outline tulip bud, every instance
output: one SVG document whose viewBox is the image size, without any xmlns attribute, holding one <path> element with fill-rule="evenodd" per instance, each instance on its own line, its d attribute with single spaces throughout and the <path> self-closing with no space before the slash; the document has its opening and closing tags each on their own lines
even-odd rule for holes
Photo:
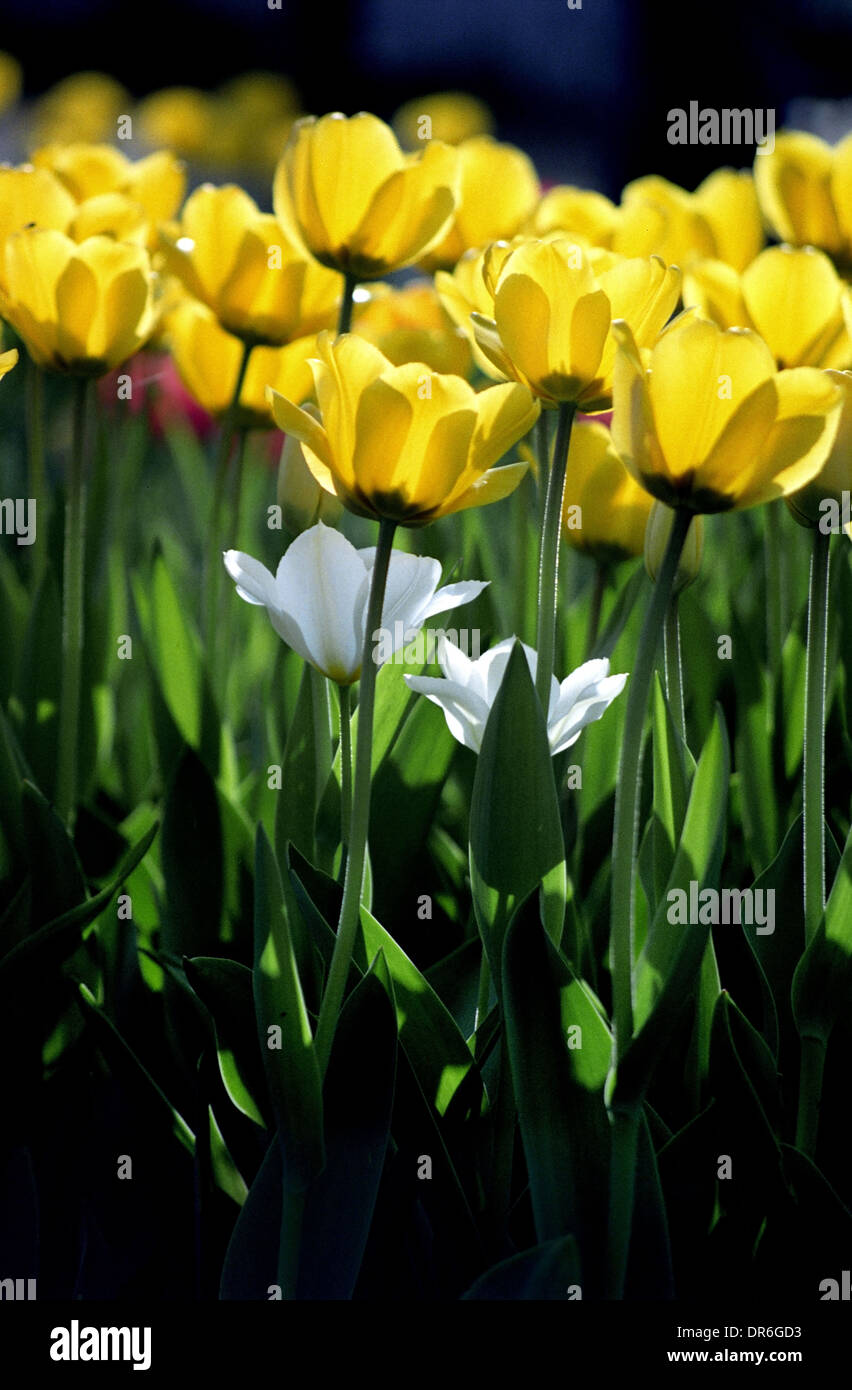
<svg viewBox="0 0 852 1390">
<path fill-rule="evenodd" d="M 321 521 L 333 527 L 343 511 L 342 503 L 318 484 L 307 466 L 299 440 L 288 434 L 282 450 L 278 473 L 277 498 L 285 528 L 295 537 Z M 305 405 L 303 409 L 318 419 L 320 414 L 313 405 Z"/>
<path fill-rule="evenodd" d="M 673 523 L 675 511 L 657 500 L 651 508 L 646 527 L 644 553 L 646 571 L 652 580 L 656 580 L 662 565 Z M 672 593 L 677 594 L 694 581 L 699 572 L 703 547 L 703 519 L 701 515 L 694 515 L 681 554 L 673 586 Z"/>
</svg>

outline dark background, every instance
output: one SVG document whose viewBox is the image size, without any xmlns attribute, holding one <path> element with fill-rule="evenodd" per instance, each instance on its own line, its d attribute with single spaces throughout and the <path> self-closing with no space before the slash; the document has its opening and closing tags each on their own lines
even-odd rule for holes
<svg viewBox="0 0 852 1390">
<path fill-rule="evenodd" d="M 668 109 L 698 101 L 702 107 L 775 108 L 777 121 L 811 126 L 833 140 L 852 127 L 852 109 L 825 106 L 852 94 L 852 0 L 760 0 L 710 5 L 678 0 L 584 0 L 578 10 L 564 0 L 282 0 L 282 10 L 270 10 L 265 0 L 56 0 L 0 0 L 0 45 L 24 63 L 26 96 L 36 96 L 62 77 L 85 68 L 111 72 L 137 96 L 166 85 L 213 87 L 242 70 L 265 67 L 293 78 L 309 111 L 371 109 L 386 118 L 405 100 L 446 88 L 468 89 L 486 100 L 496 112 L 499 136 L 525 146 L 545 179 L 586 183 L 616 197 L 625 181 L 646 172 L 658 172 L 690 188 L 720 163 L 750 165 L 753 148 L 675 147 L 667 143 Z"/>
</svg>

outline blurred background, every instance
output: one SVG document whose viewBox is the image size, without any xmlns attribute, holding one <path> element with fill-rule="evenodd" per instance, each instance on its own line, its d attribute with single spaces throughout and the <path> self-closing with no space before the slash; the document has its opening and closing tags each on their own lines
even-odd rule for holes
<svg viewBox="0 0 852 1390">
<path fill-rule="evenodd" d="M 69 112 L 53 102 L 54 130 L 44 95 L 71 74 L 94 70 L 109 74 L 126 90 L 114 92 L 122 115 L 140 99 L 164 88 L 195 88 L 148 108 L 145 127 L 152 140 L 169 134 L 206 177 L 241 172 L 250 156 L 222 140 L 211 171 L 210 142 L 198 143 L 208 98 L 236 75 L 261 69 L 288 78 L 293 87 L 275 108 L 270 89 L 263 119 L 255 101 L 250 127 L 258 176 L 273 162 L 294 113 L 370 109 L 387 119 L 403 104 L 439 90 L 464 90 L 483 100 L 492 111 L 496 135 L 526 148 L 546 181 L 574 182 L 616 197 L 626 181 L 643 173 L 659 173 L 690 189 L 720 163 L 749 166 L 754 147 L 673 146 L 667 141 L 668 110 L 697 101 L 700 106 L 775 109 L 778 128 L 786 121 L 835 139 L 851 128 L 852 4 L 849 0 L 756 0 L 692 10 L 679 0 L 561 0 L 199 0 L 146 0 L 144 5 L 87 0 L 3 0 L 2 48 L 21 63 L 23 104 L 8 106 L 0 131 L 0 159 L 20 159 L 37 138 L 69 138 Z M 77 106 L 94 117 L 104 95 L 77 91 Z"/>
</svg>

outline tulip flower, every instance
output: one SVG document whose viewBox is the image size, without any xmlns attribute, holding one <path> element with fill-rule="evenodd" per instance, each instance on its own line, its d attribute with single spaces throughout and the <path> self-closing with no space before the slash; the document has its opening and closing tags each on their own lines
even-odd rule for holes
<svg viewBox="0 0 852 1390">
<path fill-rule="evenodd" d="M 148 228 L 148 244 L 154 246 L 158 224 L 174 216 L 184 196 L 186 181 L 184 166 L 168 151 L 158 151 L 136 161 L 130 160 L 119 149 L 107 144 L 64 143 L 43 146 L 32 155 L 33 166 L 51 170 L 79 204 L 106 194 L 121 194 L 141 208 Z"/>
<path fill-rule="evenodd" d="M 19 100 L 22 88 L 22 70 L 16 59 L 6 52 L 0 52 L 0 114 L 4 113 Z"/>
<path fill-rule="evenodd" d="M 154 294 L 155 278 L 145 248 L 96 235 L 78 244 L 57 230 L 32 228 L 11 234 L 5 244 L 0 296 L 0 313 L 22 337 L 35 363 L 59 372 L 88 377 L 101 376 L 123 363 L 150 337 L 158 320 Z"/>
<path fill-rule="evenodd" d="M 186 299 L 170 312 L 165 322 L 168 342 L 181 379 L 195 400 L 211 415 L 220 420 L 224 419 L 233 400 L 242 354 L 242 342 L 223 329 L 213 312 L 197 301 Z M 280 348 L 258 347 L 252 352 L 246 368 L 234 422 L 237 428 L 272 428 L 272 413 L 266 392 L 268 384 L 300 403 L 313 394 L 313 379 L 308 359 L 316 348 L 316 336 L 307 336 Z"/>
<path fill-rule="evenodd" d="M 349 118 L 337 113 L 297 121 L 274 178 L 273 203 L 275 214 L 297 242 L 323 264 L 357 279 L 376 279 L 422 258 L 446 233 L 456 206 L 459 161 L 453 148 L 431 139 L 418 154 L 404 155 L 391 128 L 375 116 L 362 112 Z"/>
<path fill-rule="evenodd" d="M 630 472 L 651 494 L 673 507 L 708 513 L 748 507 L 800 490 L 818 474 L 829 454 L 838 429 L 842 392 L 826 373 L 805 366 L 778 372 L 770 349 L 756 333 L 746 329 L 722 329 L 688 311 L 677 318 L 660 337 L 643 364 L 634 338 L 626 324 L 613 326 L 619 342 L 614 375 L 613 445 Z"/>
<path fill-rule="evenodd" d="M 348 686 L 360 678 L 371 576 L 376 557 L 375 548 L 357 549 L 340 533 L 320 523 L 296 537 L 280 561 L 274 576 L 262 563 L 236 550 L 225 551 L 224 562 L 241 598 L 252 604 L 265 607 L 276 633 L 306 661 L 339 685 Z M 388 638 L 380 646 L 386 658 L 412 639 L 427 618 L 474 600 L 487 585 L 476 580 L 439 587 L 441 568 L 439 561 L 394 550 L 390 559 L 380 627 Z"/>
<path fill-rule="evenodd" d="M 631 476 L 614 450 L 609 430 L 594 420 L 575 424 L 570 442 L 562 515 L 562 539 L 574 548 L 585 551 L 603 563 L 617 562 L 643 554 L 646 525 L 653 503 L 649 495 Z"/>
<path fill-rule="evenodd" d="M 130 111 L 132 100 L 126 89 L 112 77 L 103 73 L 91 71 L 73 74 L 57 83 L 37 100 L 32 120 L 35 145 L 41 145 L 55 141 L 64 143 L 105 141 L 115 137 L 119 115 Z"/>
<path fill-rule="evenodd" d="M 320 487 L 307 465 L 301 443 L 292 436 L 287 436 L 280 456 L 277 486 L 277 503 L 281 508 L 284 527 L 294 537 L 314 526 L 321 521 L 333 526 L 338 521 L 343 509 L 339 500 Z M 309 405 L 304 408 L 312 414 L 318 414 L 314 406 Z"/>
<path fill-rule="evenodd" d="M 514 236 L 531 214 L 539 194 L 539 180 L 531 160 L 517 147 L 495 141 L 489 136 L 478 136 L 457 145 L 459 164 L 459 180 L 457 204 L 449 229 L 422 261 L 424 269 L 451 268 L 467 250 L 483 246 L 493 241 Z"/>
<path fill-rule="evenodd" d="M 569 185 L 557 185 L 550 188 L 541 199 L 530 220 L 529 231 L 533 236 L 542 237 L 549 233 L 566 235 L 587 245 L 611 248 L 619 220 L 619 209 L 611 200 L 598 192 Z"/>
<path fill-rule="evenodd" d="M 62 183 L 50 170 L 23 166 L 19 168 L 0 167 L 0 283 L 3 277 L 3 248 L 8 237 L 14 232 L 20 231 L 31 225 L 65 232 L 77 208 L 75 200 Z"/>
<path fill-rule="evenodd" d="M 416 150 L 423 140 L 434 139 L 453 145 L 459 145 L 462 141 L 478 136 L 492 134 L 494 123 L 492 113 L 482 101 L 465 92 L 443 92 L 415 98 L 396 110 L 391 123 L 404 147 Z"/>
<path fill-rule="evenodd" d="M 852 492 L 852 372 L 830 370 L 826 374 L 842 392 L 842 408 L 839 427 L 834 443 L 820 471 L 805 488 L 786 497 L 785 502 L 794 518 L 805 527 L 818 527 L 825 533 L 842 528 L 852 540 L 852 521 L 845 521 L 841 526 L 831 524 L 835 519 L 839 522 L 848 510 L 848 500 Z"/>
<path fill-rule="evenodd" d="M 318 336 L 318 359 L 311 361 L 322 423 L 273 390 L 270 394 L 276 423 L 303 442 L 306 461 L 318 482 L 357 514 L 408 526 L 419 526 L 452 512 L 500 500 L 514 490 L 526 470 L 526 462 L 493 469 L 492 465 L 531 427 L 539 412 L 527 389 L 515 384 L 497 386 L 478 393 L 462 378 L 433 373 L 421 362 L 394 367 L 377 349 L 354 333 L 332 342 L 328 334 Z"/>
<path fill-rule="evenodd" d="M 199 89 L 181 86 L 161 89 L 145 97 L 135 109 L 134 118 L 141 139 L 147 146 L 169 148 L 188 159 L 204 161 L 210 158 L 211 140 L 216 130 L 218 113 L 215 96 Z"/>
<path fill-rule="evenodd" d="M 625 319 L 635 330 L 640 346 L 650 346 L 676 306 L 680 288 L 680 272 L 674 267 L 666 267 L 659 258 L 640 259 L 608 258 L 596 274 L 587 251 L 566 239 L 522 243 L 503 259 L 495 282 L 493 318 L 473 314 L 478 346 L 506 376 L 522 382 L 546 404 L 571 403 L 590 414 L 610 407 L 615 343 L 611 328 L 613 319 Z"/>
<path fill-rule="evenodd" d="M 454 738 L 472 751 L 479 752 L 489 713 L 500 688 L 516 639 L 512 637 L 501 642 L 474 661 L 452 643 L 443 643 L 438 657 L 445 678 L 404 675 L 411 689 L 426 696 L 443 711 L 449 729 Z M 625 685 L 627 674 L 610 676 L 608 659 L 599 659 L 585 662 L 560 683 L 552 676 L 546 724 L 551 754 L 555 756 L 575 743 L 586 726 L 600 718 Z M 521 642 L 532 678 L 536 679 L 537 653 Z"/>
<path fill-rule="evenodd" d="M 643 177 L 626 186 L 624 191 L 617 224 L 611 242 L 612 249 L 629 256 L 657 254 L 668 264 L 676 263 L 683 269 L 699 258 L 716 258 L 741 271 L 756 257 L 765 243 L 756 193 L 751 173 L 722 169 L 714 171 L 692 194 L 658 176 Z"/>
<path fill-rule="evenodd" d="M 852 135 L 847 136 L 834 147 L 809 132 L 786 131 L 776 135 L 774 151 L 756 159 L 754 175 L 759 202 L 764 216 L 780 240 L 798 246 L 811 245 L 824 251 L 846 267 L 852 262 Z"/>
<path fill-rule="evenodd" d="M 378 282 L 370 286 L 369 297 L 356 304 L 353 327 L 358 334 L 374 344 L 393 365 L 399 366 L 412 361 L 422 362 L 435 372 L 469 377 L 472 366 L 471 348 L 467 336 L 455 324 L 442 304 L 431 280 L 417 280 L 398 288 Z"/>
<path fill-rule="evenodd" d="M 253 199 L 233 184 L 217 188 L 206 184 L 195 190 L 184 206 L 181 222 L 162 229 L 161 237 L 167 268 L 179 278 L 189 293 L 210 307 L 226 330 L 250 344 L 278 346 L 315 332 L 334 321 L 339 297 L 338 278 L 312 261 L 294 244 L 273 216 L 261 213 Z"/>
<path fill-rule="evenodd" d="M 844 321 L 844 313 L 852 304 L 849 291 L 838 275 L 828 256 L 812 247 L 795 249 L 785 245 L 764 250 L 741 274 L 718 260 L 700 261 L 684 274 L 684 303 L 726 328 L 735 326 L 753 328 L 765 340 L 780 367 L 812 366 L 842 368 L 852 364 L 852 343 Z"/>
</svg>

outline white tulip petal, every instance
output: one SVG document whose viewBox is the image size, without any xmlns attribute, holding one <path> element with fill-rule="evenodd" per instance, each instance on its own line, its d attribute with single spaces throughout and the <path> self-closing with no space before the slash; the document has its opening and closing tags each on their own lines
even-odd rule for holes
<svg viewBox="0 0 852 1390">
<path fill-rule="evenodd" d="M 482 737 L 490 709 L 483 699 L 468 687 L 438 678 L 411 676 L 407 674 L 403 677 L 411 689 L 426 696 L 443 711 L 449 731 L 456 740 L 476 753 L 480 750 Z"/>
<path fill-rule="evenodd" d="M 402 551 L 393 551 L 389 567 L 382 616 L 382 627 L 393 636 L 396 622 L 401 622 L 405 631 L 412 631 L 422 626 L 424 611 L 433 595 L 440 579 L 441 565 L 435 558 L 415 556 Z"/>
<path fill-rule="evenodd" d="M 449 682 L 453 682 L 461 686 L 475 688 L 472 682 L 471 673 L 475 663 L 455 643 L 444 642 L 439 650 L 439 657 L 442 671 Z"/>
<path fill-rule="evenodd" d="M 563 751 L 578 739 L 582 731 L 589 723 L 597 721 L 624 687 L 627 677 L 619 675 L 598 682 L 593 691 L 589 691 L 586 697 L 576 702 L 572 709 L 561 719 L 552 723 L 549 728 L 549 737 L 553 754 Z"/>
<path fill-rule="evenodd" d="M 577 668 L 559 685 L 557 702 L 551 709 L 551 719 L 561 719 L 567 714 L 573 704 L 591 687 L 608 677 L 610 664 L 607 658 L 589 660 Z"/>
<path fill-rule="evenodd" d="M 437 591 L 428 603 L 422 615 L 423 620 L 429 617 L 445 612 L 472 601 L 480 595 L 491 581 L 463 581 L 444 586 Z"/>
<path fill-rule="evenodd" d="M 265 565 L 245 553 L 232 549 L 222 553 L 225 567 L 237 586 L 237 592 L 245 601 L 254 605 L 266 606 L 271 600 L 274 589 L 274 577 Z"/>
<path fill-rule="evenodd" d="M 303 636 L 311 661 L 330 678 L 344 685 L 356 679 L 360 671 L 363 625 L 369 579 L 368 570 L 352 544 L 340 533 L 319 523 L 293 541 L 280 562 L 276 573 L 274 602 L 277 613 L 293 620 Z"/>
</svg>

